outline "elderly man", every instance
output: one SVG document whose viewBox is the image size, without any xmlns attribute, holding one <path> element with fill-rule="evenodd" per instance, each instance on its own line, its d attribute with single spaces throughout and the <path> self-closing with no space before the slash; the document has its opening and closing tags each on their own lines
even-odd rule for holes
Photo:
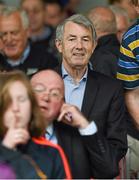
<svg viewBox="0 0 139 180">
<path fill-rule="evenodd" d="M 57 27 L 56 34 L 56 45 L 59 51 L 62 55 L 62 66 L 58 67 L 57 70 L 62 76 L 65 86 L 65 98 L 66 102 L 77 106 L 88 120 L 91 130 L 89 130 L 93 132 L 94 121 L 98 129 L 99 140 L 96 142 L 100 144 L 99 152 L 105 156 L 107 162 L 102 162 L 103 166 L 99 166 L 99 174 L 92 174 L 92 177 L 99 178 L 113 178 L 119 173 L 119 169 L 118 164 L 122 157 L 126 154 L 127 146 L 126 126 L 125 121 L 125 112 L 123 90 L 121 82 L 115 79 L 112 79 L 102 74 L 95 72 L 90 68 L 89 64 L 89 60 L 91 55 L 94 50 L 96 43 L 96 35 L 93 24 L 85 17 L 79 14 L 77 14 L 70 17 Z M 89 140 L 90 144 L 95 145 L 92 140 Z M 109 172 L 105 170 L 108 168 Z M 94 163 L 96 162 L 94 159 Z"/>
<path fill-rule="evenodd" d="M 5 6 L 2 10 L 0 16 L 0 33 L 3 45 L 3 51 L 4 57 L 2 54 L 0 57 L 0 63 L 2 67 L 2 69 L 7 70 L 20 69 L 24 71 L 28 74 L 32 74 L 40 69 L 53 68 L 58 64 L 56 60 L 51 55 L 42 48 L 34 47 L 28 42 L 29 31 L 28 26 L 29 28 L 29 23 L 28 18 L 25 12 L 16 8 L 12 7 L 7 7 Z"/>
<path fill-rule="evenodd" d="M 102 132 L 97 125 L 93 119 L 91 123 L 83 115 L 74 105 L 64 103 L 64 83 L 61 77 L 55 72 L 51 70 L 44 70 L 37 73 L 32 77 L 31 82 L 33 88 L 37 98 L 40 107 L 45 118 L 49 125 L 47 129 L 45 134 L 46 138 L 53 142 L 53 143 L 60 144 L 68 158 L 72 173 L 73 178 L 83 179 L 81 178 L 87 179 L 92 177 L 95 178 L 110 178 L 115 177 L 118 173 L 118 163 L 117 156 L 121 156 L 120 153 L 125 152 L 126 148 L 126 142 L 125 145 L 121 138 L 119 138 L 120 133 L 124 135 L 124 132 L 121 133 L 121 126 L 118 134 L 115 138 L 112 134 L 117 132 L 113 126 L 113 132 L 107 127 L 104 131 L 103 125 L 102 126 L 104 132 L 108 128 L 110 131 L 108 136 L 112 135 L 113 139 L 112 141 L 111 137 L 106 138 Z M 96 120 L 100 121 L 104 119 L 102 115 L 101 118 Z M 56 119 L 63 122 L 60 122 L 55 121 Z M 119 151 L 114 149 L 120 148 Z M 109 143 L 110 148 L 107 141 L 111 141 Z M 105 122 L 102 123 L 105 124 Z M 114 123 L 117 124 L 117 122 Z"/>
<path fill-rule="evenodd" d="M 114 13 L 107 7 L 97 6 L 99 7 L 94 8 L 89 11 L 88 16 L 92 22 L 94 24 L 97 36 L 97 45 L 92 56 L 90 60 L 95 71 L 101 72 L 102 73 L 111 77 L 115 77 L 116 79 L 117 68 L 117 64 L 119 53 L 120 44 L 117 38 L 116 33 L 117 33 L 116 20 Z"/>
</svg>

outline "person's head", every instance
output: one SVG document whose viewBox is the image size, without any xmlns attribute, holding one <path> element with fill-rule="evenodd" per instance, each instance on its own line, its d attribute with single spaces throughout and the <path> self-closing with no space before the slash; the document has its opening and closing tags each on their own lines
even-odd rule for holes
<svg viewBox="0 0 139 180">
<path fill-rule="evenodd" d="M 139 0 L 131 0 L 132 4 L 136 6 L 138 6 L 139 4 Z"/>
<path fill-rule="evenodd" d="M 2 40 L 3 46 L 3 51 L 6 56 L 10 59 L 15 60 L 15 61 L 21 57 L 26 47 L 29 34 L 28 30 L 29 22 L 26 12 L 15 7 L 6 6 L 2 8 L 0 15 L 0 35 Z"/>
<path fill-rule="evenodd" d="M 61 23 L 64 17 L 64 11 L 63 7 L 58 0 L 45 0 L 45 22 L 46 24 L 51 26 L 55 28 L 59 23 Z"/>
<path fill-rule="evenodd" d="M 116 24 L 116 19 L 114 14 L 108 7 L 104 7 L 100 6 L 95 8 L 94 8 L 89 11 L 88 14 L 89 19 L 91 20 L 94 25 L 96 30 L 97 36 L 99 39 L 102 36 L 110 34 L 116 34 L 117 29 Z"/>
<path fill-rule="evenodd" d="M 131 0 L 131 2 L 133 5 L 137 13 L 139 14 L 139 0 Z"/>
<path fill-rule="evenodd" d="M 89 61 L 90 57 L 94 50 L 96 43 L 96 34 L 95 29 L 92 23 L 89 19 L 84 16 L 80 14 L 76 14 L 66 19 L 65 20 L 64 22 L 57 26 L 56 33 L 56 45 L 60 53 L 62 53 L 63 59 L 63 63 L 68 72 L 71 68 L 76 69 L 81 69 L 79 70 L 86 68 Z"/>
<path fill-rule="evenodd" d="M 37 137 L 41 135 L 44 131 L 44 121 L 37 102 L 34 93 L 30 84 L 29 80 L 24 73 L 19 71 L 14 71 L 16 72 L 4 72 L 0 73 L 0 115 L 1 113 L 0 120 L 0 136 L 3 137 L 8 129 L 11 128 L 24 128 L 29 131 L 30 135 L 34 137 Z"/>
<path fill-rule="evenodd" d="M 30 32 L 31 34 L 29 35 L 32 35 L 32 33 L 37 34 L 41 33 L 44 27 L 45 20 L 44 22 L 45 14 L 45 8 L 43 0 L 22 0 L 21 2 L 21 6 L 27 13 L 29 18 L 30 24 Z"/>
<path fill-rule="evenodd" d="M 116 18 L 117 32 L 117 37 L 120 43 L 122 40 L 123 34 L 126 32 L 130 24 L 130 21 L 127 11 L 123 8 L 119 6 L 113 5 L 111 5 L 110 8 L 113 12 L 114 13 Z"/>
<path fill-rule="evenodd" d="M 49 70 L 42 70 L 34 75 L 31 79 L 31 84 L 35 93 L 40 107 L 42 111 L 44 117 L 48 123 L 50 123 L 55 120 L 58 116 L 60 112 L 61 107 L 64 101 L 64 83 L 62 79 L 59 74 L 58 75 L 55 71 Z"/>
<path fill-rule="evenodd" d="M 137 0 L 108 0 L 108 3 L 111 5 L 116 5 L 121 7 L 125 9 L 126 9 L 127 12 L 130 20 L 131 25 L 133 23 L 137 17 L 137 13 L 139 13 L 139 11 L 137 10 L 135 11 L 136 8 L 133 7 L 136 6 L 137 8 L 138 4 L 139 1 Z"/>
</svg>

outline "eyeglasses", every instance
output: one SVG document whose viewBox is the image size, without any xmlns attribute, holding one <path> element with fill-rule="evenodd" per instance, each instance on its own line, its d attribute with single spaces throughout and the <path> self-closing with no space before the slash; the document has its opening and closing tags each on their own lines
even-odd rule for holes
<svg viewBox="0 0 139 180">
<path fill-rule="evenodd" d="M 63 98 L 62 94 L 61 94 L 59 89 L 55 88 L 53 89 L 52 89 L 46 94 L 50 97 L 49 98 L 56 100 L 61 100 L 59 99 Z M 33 86 L 33 88 L 34 92 L 40 94 L 38 93 L 42 93 L 46 91 L 47 91 L 47 89 L 43 84 L 39 83 Z"/>
</svg>

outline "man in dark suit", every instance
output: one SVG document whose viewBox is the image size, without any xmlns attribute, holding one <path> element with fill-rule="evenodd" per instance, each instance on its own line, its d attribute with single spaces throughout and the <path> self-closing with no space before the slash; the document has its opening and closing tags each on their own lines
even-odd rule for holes
<svg viewBox="0 0 139 180">
<path fill-rule="evenodd" d="M 63 81 L 59 75 L 55 72 L 51 70 L 43 70 L 34 75 L 31 80 L 31 83 L 36 95 L 40 107 L 46 120 L 49 125 L 47 129 L 45 136 L 52 142 L 60 144 L 64 151 L 68 159 L 73 177 L 74 178 L 82 179 L 97 178 L 112 178 L 118 175 L 119 171 L 118 162 L 124 155 L 126 151 L 126 133 L 124 121 L 124 108 L 123 99 L 121 95 L 122 88 L 117 81 L 113 81 L 102 75 L 89 70 L 88 84 L 95 84 L 95 87 L 91 86 L 89 91 L 88 85 L 86 90 L 83 108 L 83 112 L 87 118 L 84 117 L 78 109 L 78 108 L 72 105 L 64 103 L 64 85 Z M 53 121 L 57 119 L 62 122 Z M 105 100 L 107 95 L 107 101 Z M 110 87 L 111 91 L 109 92 Z"/>
<path fill-rule="evenodd" d="M 64 81 L 64 85 L 62 83 L 56 75 L 41 73 L 36 74 L 31 81 L 38 98 L 39 104 L 47 121 L 51 122 L 58 117 L 60 111 L 60 115 L 58 119 L 63 122 L 51 124 L 50 128 L 48 129 L 49 139 L 56 143 L 59 143 L 63 148 L 68 158 L 72 172 L 74 178 L 113 178 L 119 174 L 119 162 L 125 154 L 127 149 L 127 147 L 125 117 L 125 111 L 123 95 L 123 90 L 121 84 L 118 80 L 112 79 L 99 73 L 92 71 L 88 65 L 90 57 L 95 47 L 96 34 L 93 25 L 88 19 L 81 15 L 73 15 L 57 27 L 56 42 L 58 49 L 63 54 L 62 66 L 57 69 L 62 76 Z M 64 86 L 65 84 L 65 101 L 71 105 L 62 105 L 63 103 L 64 94 L 62 94 L 64 90 Z M 73 105 L 77 105 L 84 115 L 83 117 Z"/>
<path fill-rule="evenodd" d="M 89 64 L 90 57 L 94 50 L 96 45 L 96 33 L 93 25 L 87 18 L 79 14 L 77 14 L 72 16 L 67 19 L 57 27 L 56 34 L 56 45 L 59 51 L 62 55 L 62 65 L 59 71 L 61 74 L 64 81 L 65 89 L 65 100 L 66 102 L 77 106 L 85 116 L 89 122 L 90 128 L 93 121 L 96 124 L 99 132 L 95 134 L 99 136 L 99 139 L 95 143 L 88 138 L 88 140 L 92 146 L 96 145 L 98 143 L 100 148 L 98 148 L 100 153 L 104 155 L 108 162 L 106 163 L 110 169 L 109 168 L 109 173 L 112 173 L 111 178 L 118 174 L 118 164 L 121 158 L 125 155 L 126 151 L 126 145 L 127 141 L 126 132 L 125 115 L 123 90 L 120 82 L 116 80 L 110 78 L 104 75 L 94 72 L 90 69 Z M 96 178 L 108 178 L 104 171 L 105 163 L 102 163 L 96 171 L 97 164 L 95 164 L 97 160 L 95 159 L 97 155 L 94 153 L 89 159 L 93 158 L 93 167 L 97 173 L 92 175 Z M 91 148 L 86 148 L 89 149 L 91 152 Z"/>
</svg>

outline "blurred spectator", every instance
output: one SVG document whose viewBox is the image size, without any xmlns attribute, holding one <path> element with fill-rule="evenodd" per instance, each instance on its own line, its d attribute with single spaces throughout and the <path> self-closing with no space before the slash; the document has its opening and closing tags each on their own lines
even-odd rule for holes
<svg viewBox="0 0 139 180">
<path fill-rule="evenodd" d="M 46 25 L 48 25 L 54 28 L 55 29 L 58 24 L 62 22 L 62 19 L 63 21 L 66 17 L 66 16 L 63 5 L 59 2 L 61 1 L 55 0 L 44 0 L 45 6 L 45 21 Z"/>
<path fill-rule="evenodd" d="M 20 69 L 24 71 L 28 74 L 34 73 L 35 72 L 39 69 L 54 68 L 58 63 L 54 57 L 43 48 L 33 46 L 28 40 L 29 32 L 29 28 L 28 30 L 29 23 L 27 15 L 25 11 L 12 7 L 5 6 L 2 10 L 1 12 L 0 21 L 0 32 L 3 45 L 3 49 L 4 55 L 0 55 L 0 63 L 3 69 L 5 70 Z"/>
<path fill-rule="evenodd" d="M 65 3 L 65 8 L 67 16 L 70 16 L 77 13 L 76 10 L 77 7 L 80 2 L 80 0 L 68 0 L 66 4 Z"/>
<path fill-rule="evenodd" d="M 1 38 L 0 39 L 0 53 L 3 53 L 2 49 L 3 51 L 3 44 Z M 0 15 L 3 7 L 4 7 L 4 4 L 1 0 L 0 3 Z"/>
<path fill-rule="evenodd" d="M 121 43 L 123 35 L 127 30 L 129 28 L 130 22 L 130 21 L 127 11 L 123 8 L 119 6 L 115 5 L 111 5 L 110 8 L 112 10 L 116 17 L 117 33 L 117 37 L 120 43 Z"/>
<path fill-rule="evenodd" d="M 97 39 L 97 45 L 91 57 L 91 60 L 92 66 L 94 70 L 102 73 L 112 77 L 116 77 L 117 71 L 117 63 L 119 55 L 119 49 L 120 45 L 116 35 L 117 30 L 116 23 L 116 19 L 114 13 L 107 7 L 103 7 L 99 6 L 95 8 L 94 8 L 89 11 L 88 16 L 94 25 L 95 29 L 96 29 Z"/>
<path fill-rule="evenodd" d="M 37 137 L 39 141 L 39 137 L 45 132 L 46 123 L 41 113 L 35 97 L 29 81 L 23 72 L 15 71 L 16 72 L 4 73 L 0 73 L 0 111 L 1 115 L 0 120 L 0 132 L 1 144 L 8 149 L 16 150 L 16 151 L 21 153 L 34 167 L 37 172 L 38 176 L 42 179 L 62 179 L 71 178 L 70 172 L 68 166 L 66 159 L 61 149 L 59 150 L 60 147 L 54 146 L 48 141 L 44 140 L 44 143 L 39 144 L 39 142 L 37 143 Z M 26 170 L 25 178 L 30 179 L 37 179 L 36 177 L 32 177 L 32 170 L 28 174 L 28 170 Z M 25 171 L 26 166 L 22 170 L 19 166 L 19 171 Z"/>
<path fill-rule="evenodd" d="M 126 10 L 128 13 L 130 21 L 130 24 L 133 24 L 138 16 L 136 11 L 135 11 L 132 3 L 131 0 L 108 0 L 108 3 L 111 5 L 117 5 L 125 9 L 126 9 Z"/>
<path fill-rule="evenodd" d="M 43 0 L 21 0 L 21 7 L 27 12 L 29 19 L 29 28 L 30 32 L 29 37 L 31 38 L 32 42 L 43 43 L 45 43 L 46 48 L 48 45 L 49 39 L 51 38 L 52 34 L 53 33 L 51 28 L 47 26 L 45 26 L 45 4 Z"/>
<path fill-rule="evenodd" d="M 36 47 L 41 48 L 45 50 L 51 54 L 51 61 L 54 57 L 55 61 L 57 61 L 59 60 L 59 56 L 56 54 L 58 54 L 54 44 L 55 28 L 45 23 L 45 7 L 48 7 L 44 4 L 47 4 L 46 1 L 44 0 L 22 0 L 21 2 L 21 6 L 27 13 L 29 17 L 30 22 L 29 31 L 30 29 L 30 34 L 29 36 L 31 40 Z M 53 6 L 50 6 L 51 5 L 50 4 L 54 4 L 53 1 L 50 3 L 48 3 L 49 5 L 49 9 L 50 10 L 51 10 L 50 7 L 52 8 Z M 57 14 L 57 17 L 55 18 L 59 19 L 58 21 L 61 19 L 60 14 Z M 53 12 L 54 8 L 51 12 L 56 13 L 56 10 L 54 11 Z M 55 23 L 57 22 L 52 22 Z M 48 12 L 49 13 L 51 11 Z M 55 8 L 55 5 L 54 7 Z"/>
</svg>

